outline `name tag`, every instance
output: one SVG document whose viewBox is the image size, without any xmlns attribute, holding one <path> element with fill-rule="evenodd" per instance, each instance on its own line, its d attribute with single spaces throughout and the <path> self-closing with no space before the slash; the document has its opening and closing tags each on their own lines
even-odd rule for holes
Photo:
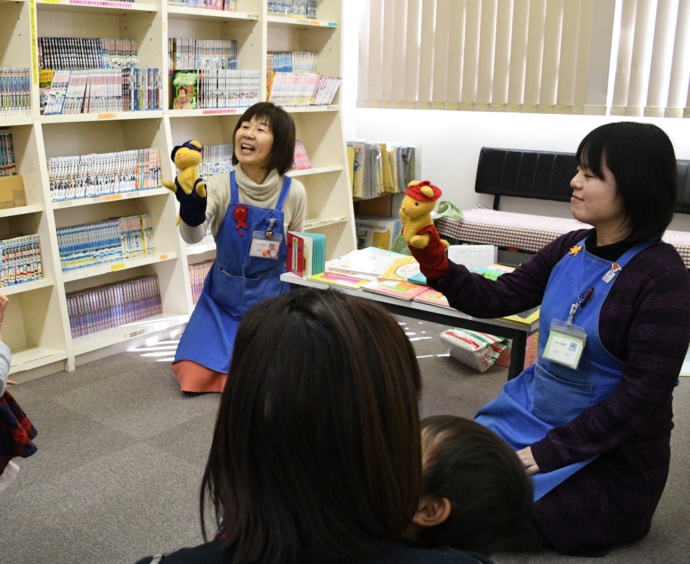
<svg viewBox="0 0 690 564">
<path fill-rule="evenodd" d="M 545 358 L 562 365 L 569 367 L 573 369 L 577 369 L 587 340 L 587 333 L 581 328 L 571 324 L 571 325 L 559 320 L 553 320 L 551 324 L 550 333 L 545 347 L 544 356 Z"/>
<path fill-rule="evenodd" d="M 283 238 L 282 235 L 274 234 L 271 238 L 267 238 L 263 232 L 255 231 L 253 234 L 249 253 L 251 257 L 273 260 L 278 260 L 279 256 L 280 246 Z"/>
</svg>

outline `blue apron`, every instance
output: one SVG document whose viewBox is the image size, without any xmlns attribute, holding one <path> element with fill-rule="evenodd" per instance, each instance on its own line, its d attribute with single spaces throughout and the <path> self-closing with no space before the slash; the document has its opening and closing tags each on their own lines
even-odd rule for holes
<svg viewBox="0 0 690 564">
<path fill-rule="evenodd" d="M 617 276 L 607 283 L 604 278 L 612 268 L 612 263 L 587 253 L 584 238 L 554 267 L 546 287 L 540 313 L 537 363 L 524 370 L 518 377 L 507 382 L 497 397 L 481 408 L 475 417 L 476 421 L 497 432 L 516 450 L 522 449 L 544 438 L 549 430 L 567 424 L 593 405 L 609 397 L 620 382 L 624 364 L 608 352 L 601 343 L 598 329 L 601 308 Z M 586 331 L 587 339 L 577 370 L 543 357 L 553 319 L 567 322 L 572 304 L 590 288 L 594 290 L 585 307 L 579 307 L 572 323 Z M 596 456 L 546 473 L 539 472 L 533 475 L 536 501 L 570 476 L 596 458 Z M 634 255 L 657 241 L 653 240 L 640 243 L 629 250 L 614 263 L 622 269 Z"/>
<path fill-rule="evenodd" d="M 233 170 L 230 174 L 231 203 L 216 236 L 216 258 L 205 280 L 203 290 L 178 345 L 174 361 L 190 360 L 217 372 L 228 373 L 238 326 L 248 309 L 266 299 L 289 290 L 289 285 L 280 281 L 280 275 L 286 271 L 286 261 L 287 247 L 285 239 L 283 206 L 289 191 L 292 179 L 285 177 L 275 209 L 271 209 L 239 204 L 239 192 Z M 269 228 L 281 239 L 276 258 L 261 258 L 249 255 L 255 232 L 264 236 Z"/>
</svg>

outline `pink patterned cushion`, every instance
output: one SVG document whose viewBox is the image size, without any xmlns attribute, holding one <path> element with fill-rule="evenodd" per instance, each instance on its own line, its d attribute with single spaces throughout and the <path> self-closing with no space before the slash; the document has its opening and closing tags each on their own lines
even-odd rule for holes
<svg viewBox="0 0 690 564">
<path fill-rule="evenodd" d="M 564 233 L 574 230 L 591 228 L 591 226 L 573 219 L 492 210 L 482 206 L 477 206 L 463 212 L 464 218 L 462 222 L 446 217 L 440 218 L 436 225 L 441 236 L 450 237 L 466 243 L 489 244 L 525 252 L 535 252 Z M 674 231 L 667 231 L 662 239 L 675 246 L 686 265 L 690 269 L 690 232 Z"/>
</svg>

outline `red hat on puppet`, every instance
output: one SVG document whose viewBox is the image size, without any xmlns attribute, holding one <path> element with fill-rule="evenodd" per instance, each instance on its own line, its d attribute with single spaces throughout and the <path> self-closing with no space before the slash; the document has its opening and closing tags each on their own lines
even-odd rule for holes
<svg viewBox="0 0 690 564">
<path fill-rule="evenodd" d="M 422 181 L 413 181 L 409 183 L 405 193 L 407 195 L 418 201 L 425 201 L 429 202 L 438 200 L 442 194 L 442 191 L 437 187 L 433 185 L 427 180 Z"/>
</svg>

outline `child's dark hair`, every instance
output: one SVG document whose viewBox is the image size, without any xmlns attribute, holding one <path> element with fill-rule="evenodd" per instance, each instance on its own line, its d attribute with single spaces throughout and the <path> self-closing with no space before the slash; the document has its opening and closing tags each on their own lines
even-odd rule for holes
<svg viewBox="0 0 690 564">
<path fill-rule="evenodd" d="M 499 550 L 525 544 L 523 536 L 531 530 L 531 511 L 533 503 L 533 485 L 516 453 L 504 440 L 491 430 L 471 420 L 451 415 L 438 415 L 422 419 L 423 470 L 422 495 L 448 499 L 452 505 L 450 515 L 443 523 L 422 530 L 419 538 L 429 546 L 449 546 L 463 550 L 470 550 L 489 555 Z"/>
</svg>

